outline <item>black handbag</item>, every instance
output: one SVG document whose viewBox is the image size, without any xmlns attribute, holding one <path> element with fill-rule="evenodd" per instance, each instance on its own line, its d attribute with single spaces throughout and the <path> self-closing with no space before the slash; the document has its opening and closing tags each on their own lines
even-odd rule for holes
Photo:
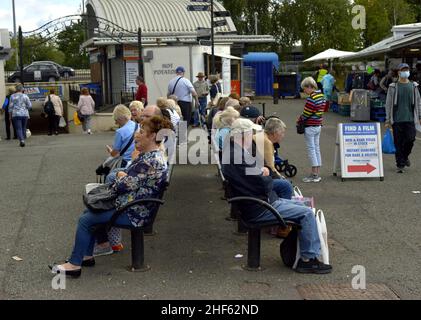
<svg viewBox="0 0 421 320">
<path fill-rule="evenodd" d="M 107 184 L 103 184 L 92 190 L 90 192 L 83 195 L 83 201 L 87 209 L 94 213 L 100 213 L 111 210 L 115 209 L 115 201 L 118 197 L 117 193 L 113 190 L 112 186 Z"/>
<path fill-rule="evenodd" d="M 305 134 L 305 126 L 304 122 L 298 122 L 296 126 L 297 128 L 297 134 L 301 135 L 304 134 Z"/>
</svg>

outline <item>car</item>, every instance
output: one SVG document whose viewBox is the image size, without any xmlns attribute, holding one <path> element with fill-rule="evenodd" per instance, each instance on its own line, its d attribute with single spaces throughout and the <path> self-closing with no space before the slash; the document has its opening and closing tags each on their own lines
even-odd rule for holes
<svg viewBox="0 0 421 320">
<path fill-rule="evenodd" d="M 60 74 L 61 77 L 68 78 L 74 76 L 75 76 L 75 71 L 73 68 L 69 67 L 63 66 L 55 62 L 51 61 L 35 61 L 37 62 L 33 62 L 32 65 L 41 64 L 51 64 L 55 66 L 58 70 Z"/>
<path fill-rule="evenodd" d="M 60 74 L 58 70 L 54 65 L 50 64 L 44 64 L 40 63 L 38 64 L 33 64 L 26 66 L 23 70 L 23 78 L 24 82 L 57 82 L 60 78 Z M 12 75 L 8 77 L 7 81 L 10 83 L 18 83 L 22 82 L 22 77 L 20 71 L 15 71 Z"/>
</svg>

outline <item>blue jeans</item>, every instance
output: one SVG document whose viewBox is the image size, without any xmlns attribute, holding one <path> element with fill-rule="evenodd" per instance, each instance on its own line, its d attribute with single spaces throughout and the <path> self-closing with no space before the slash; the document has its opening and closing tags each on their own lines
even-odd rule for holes
<svg viewBox="0 0 421 320">
<path fill-rule="evenodd" d="M 198 99 L 199 101 L 199 108 L 195 111 L 194 118 L 194 125 L 197 126 L 200 124 L 199 119 L 200 116 L 205 116 L 206 114 L 207 101 L 207 97 L 202 97 Z"/>
<path fill-rule="evenodd" d="M 306 207 L 303 203 L 290 200 L 280 199 L 272 204 L 272 205 L 280 214 L 285 220 L 300 224 L 302 228 L 299 234 L 300 247 L 301 251 L 301 257 L 305 259 L 310 259 L 317 258 L 320 254 L 321 246 L 317 228 L 316 219 L 312 209 Z M 277 220 L 270 211 L 266 211 L 250 222 L 267 222 L 272 221 L 276 222 Z"/>
<path fill-rule="evenodd" d="M 26 134 L 28 118 L 26 117 L 13 117 L 12 119 L 14 129 L 15 127 L 17 137 L 21 142 L 26 140 Z"/>
<path fill-rule="evenodd" d="M 293 192 L 293 188 L 292 184 L 288 181 L 284 179 L 274 179 L 273 182 L 273 191 L 277 194 L 279 198 L 284 199 L 291 200 L 292 198 Z"/>
<path fill-rule="evenodd" d="M 87 210 L 86 210 L 79 219 L 76 235 L 74 247 L 71 257 L 69 260 L 70 263 L 76 266 L 81 266 L 85 256 L 92 256 L 94 248 L 95 242 L 95 237 L 91 230 L 93 226 L 106 223 L 110 221 L 112 217 L 115 212 L 115 210 L 104 212 L 99 214 L 95 214 Z M 117 219 L 116 223 L 123 226 L 132 226 L 131 222 L 127 214 L 123 214 Z"/>
<path fill-rule="evenodd" d="M 321 153 L 320 148 L 320 138 L 322 126 L 317 126 L 319 127 L 307 127 L 305 130 L 305 137 L 307 148 L 308 156 L 312 167 L 321 167 L 322 165 Z"/>
</svg>

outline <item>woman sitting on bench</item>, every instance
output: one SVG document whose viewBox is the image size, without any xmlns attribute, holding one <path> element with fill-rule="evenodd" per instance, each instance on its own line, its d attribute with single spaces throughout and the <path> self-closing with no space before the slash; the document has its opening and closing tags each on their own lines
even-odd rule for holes
<svg viewBox="0 0 421 320">
<path fill-rule="evenodd" d="M 160 138 L 164 138 L 163 130 L 171 130 L 172 126 L 170 121 L 157 117 L 152 117 L 144 122 L 139 134 L 136 137 L 136 148 L 141 150 L 141 154 L 131 165 L 125 172 L 119 172 L 117 176 L 117 180 L 113 187 L 118 194 L 114 210 L 99 213 L 93 213 L 86 209 L 79 220 L 73 252 L 68 262 L 61 265 L 50 266 L 52 273 L 56 274 L 63 273 L 68 276 L 77 277 L 81 275 L 82 267 L 91 267 L 95 265 L 95 261 L 93 257 L 93 253 L 95 241 L 95 237 L 91 230 L 94 226 L 108 223 L 111 219 L 116 211 L 131 202 L 142 199 L 157 197 L 163 184 L 167 178 L 168 166 L 160 149 Z M 141 227 L 148 223 L 150 213 L 146 207 L 142 206 L 134 206 L 128 210 L 117 219 L 116 224 L 123 226 L 128 226 Z"/>
</svg>

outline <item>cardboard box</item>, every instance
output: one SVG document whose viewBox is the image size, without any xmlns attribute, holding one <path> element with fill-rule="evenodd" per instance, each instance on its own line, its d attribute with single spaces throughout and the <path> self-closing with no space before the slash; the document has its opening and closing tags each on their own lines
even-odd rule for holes
<svg viewBox="0 0 421 320">
<path fill-rule="evenodd" d="M 350 95 L 348 93 L 344 93 L 342 92 L 338 94 L 338 104 L 341 105 L 350 105 L 351 103 L 350 99 Z"/>
</svg>

